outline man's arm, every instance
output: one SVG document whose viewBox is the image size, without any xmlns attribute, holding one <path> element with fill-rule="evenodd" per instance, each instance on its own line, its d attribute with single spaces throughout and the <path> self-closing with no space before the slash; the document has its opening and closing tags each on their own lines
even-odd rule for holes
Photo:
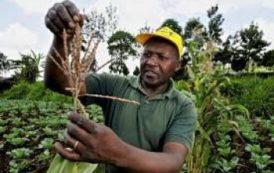
<svg viewBox="0 0 274 173">
<path fill-rule="evenodd" d="M 140 149 L 128 144 L 123 141 L 109 128 L 103 125 L 95 123 L 74 113 L 68 117 L 72 121 L 68 125 L 68 129 L 65 138 L 65 144 L 59 143 L 55 143 L 55 148 L 58 153 L 67 159 L 75 161 L 98 162 L 108 163 L 125 169 L 134 173 L 175 173 L 181 170 L 184 160 L 189 150 L 182 144 L 174 142 L 169 142 L 165 144 L 162 152 L 151 152 Z M 75 148 L 71 151 L 67 150 L 66 147 Z"/>
<path fill-rule="evenodd" d="M 175 173 L 180 172 L 181 169 L 185 158 L 188 152 L 188 149 L 183 145 L 179 143 L 171 142 L 165 144 L 162 152 L 149 152 L 132 146 L 128 146 L 128 153 L 121 157 L 120 166 L 126 168 L 131 172 L 136 173 Z"/>
<path fill-rule="evenodd" d="M 79 12 L 76 5 L 67 0 L 60 3 L 56 3 L 53 7 L 49 9 L 45 18 L 45 23 L 48 29 L 54 34 L 54 38 L 50 49 L 48 55 L 46 62 L 44 76 L 44 81 L 46 86 L 51 89 L 58 92 L 65 94 L 70 94 L 65 88 L 69 86 L 67 78 L 64 73 L 60 70 L 51 58 L 55 59 L 55 61 L 60 62 L 62 58 L 64 58 L 64 44 L 62 33 L 65 28 L 68 34 L 68 38 L 67 42 L 70 43 L 70 39 L 74 33 L 76 24 L 79 23 L 82 25 L 83 21 L 82 17 Z M 80 93 L 84 95 L 85 91 L 84 79 L 82 80 L 83 84 Z"/>
</svg>

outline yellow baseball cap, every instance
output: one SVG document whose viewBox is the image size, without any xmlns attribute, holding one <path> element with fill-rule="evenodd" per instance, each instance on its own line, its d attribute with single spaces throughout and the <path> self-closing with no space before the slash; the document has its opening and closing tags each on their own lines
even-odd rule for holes
<svg viewBox="0 0 274 173">
<path fill-rule="evenodd" d="M 183 53 L 183 41 L 182 36 L 181 36 L 168 27 L 167 28 L 166 26 L 159 29 L 154 32 L 150 33 L 142 33 L 136 36 L 136 40 L 143 45 L 151 38 L 154 37 L 160 37 L 168 40 L 175 44 L 176 48 L 177 47 L 179 55 L 179 57 L 181 57 Z"/>
</svg>

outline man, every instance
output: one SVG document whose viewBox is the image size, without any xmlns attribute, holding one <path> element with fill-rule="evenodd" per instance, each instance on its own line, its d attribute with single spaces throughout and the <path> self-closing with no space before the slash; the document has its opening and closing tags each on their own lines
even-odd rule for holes
<svg viewBox="0 0 274 173">
<path fill-rule="evenodd" d="M 98 124 L 82 117 L 75 113 L 69 116 L 70 122 L 67 126 L 66 143 L 55 142 L 55 148 L 58 153 L 65 158 L 74 161 L 81 161 L 93 163 L 106 163 L 106 172 L 111 173 L 117 172 L 168 173 L 180 172 L 184 160 L 192 144 L 196 120 L 196 112 L 192 102 L 173 88 L 171 77 L 175 71 L 179 70 L 180 66 L 179 59 L 182 54 L 182 38 L 168 27 L 164 27 L 151 34 L 141 34 L 136 37 L 137 41 L 144 45 L 144 50 L 140 60 L 140 75 L 138 78 L 132 77 L 129 78 L 107 74 L 93 74 L 86 76 L 82 83 L 81 94 L 89 93 L 107 95 L 111 95 L 132 100 L 138 101 L 141 105 L 128 104 L 106 99 L 94 98 L 86 98 L 82 101 L 86 104 L 90 104 L 94 103 L 99 105 L 103 108 L 105 125 Z M 48 11 L 45 20 L 46 25 L 54 35 L 54 39 L 49 53 L 58 61 L 60 61 L 54 52 L 54 48 L 63 54 L 62 30 L 66 28 L 72 35 L 77 22 L 82 23 L 82 18 L 76 6 L 71 1 L 64 1 L 64 2 L 56 4 Z M 65 88 L 68 84 L 65 76 L 55 65 L 49 57 L 46 62 L 45 77 L 45 85 L 56 91 L 67 94 Z M 72 151 L 66 150 L 67 146 L 74 149 Z"/>
</svg>

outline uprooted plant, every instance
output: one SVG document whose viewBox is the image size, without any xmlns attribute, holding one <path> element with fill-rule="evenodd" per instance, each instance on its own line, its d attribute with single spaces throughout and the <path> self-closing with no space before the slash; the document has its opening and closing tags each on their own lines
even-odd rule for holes
<svg viewBox="0 0 274 173">
<path fill-rule="evenodd" d="M 98 36 L 98 32 L 96 31 L 91 32 L 88 43 L 86 51 L 82 58 L 81 55 L 82 40 L 81 31 L 81 27 L 77 24 L 75 31 L 75 33 L 72 39 L 70 44 L 68 44 L 68 34 L 64 29 L 63 35 L 64 53 L 64 57 L 62 58 L 59 52 L 55 49 L 54 51 L 58 57 L 62 61 L 60 63 L 53 58 L 50 54 L 49 56 L 57 66 L 66 76 L 68 80 L 69 87 L 66 88 L 66 90 L 70 91 L 73 97 L 74 101 L 74 107 L 75 111 L 80 111 L 83 115 L 87 116 L 86 112 L 83 106 L 78 98 L 81 85 L 81 81 L 86 73 L 88 73 L 91 66 L 95 58 L 96 51 L 101 40 L 100 36 Z M 111 99 L 124 102 L 138 104 L 138 102 L 133 101 L 125 99 L 109 96 L 100 95 L 92 94 L 85 94 L 85 96 L 93 97 L 97 97 Z M 98 67 L 97 70 L 101 69 L 101 67 Z M 107 64 L 103 64 L 103 66 L 105 65 Z M 110 61 L 106 62 L 109 63 Z"/>
<path fill-rule="evenodd" d="M 138 102 L 116 97 L 103 95 L 93 94 L 88 94 L 80 95 L 80 90 L 82 83 L 83 77 L 88 73 L 91 66 L 95 58 L 96 51 L 101 40 L 100 34 L 96 31 L 91 32 L 85 52 L 82 52 L 82 43 L 81 28 L 78 24 L 75 29 L 75 33 L 72 38 L 68 38 L 68 33 L 64 30 L 63 33 L 64 57 L 61 57 L 60 53 L 54 48 L 54 52 L 60 60 L 59 62 L 55 60 L 53 56 L 49 55 L 49 56 L 59 69 L 63 72 L 66 77 L 68 81 L 69 86 L 65 89 L 70 92 L 73 97 L 74 107 L 74 111 L 80 113 L 80 115 L 83 115 L 88 118 L 88 115 L 84 107 L 79 99 L 80 96 L 95 97 L 115 100 L 127 103 L 138 104 Z M 71 162 L 63 159 L 57 155 L 51 164 L 48 172 L 69 172 L 71 171 L 76 172 L 86 170 L 84 171 L 92 172 L 96 169 L 97 165 L 84 163 L 75 162 Z M 98 67 L 97 70 L 101 69 L 101 67 Z M 68 39 L 72 42 L 68 43 Z"/>
</svg>

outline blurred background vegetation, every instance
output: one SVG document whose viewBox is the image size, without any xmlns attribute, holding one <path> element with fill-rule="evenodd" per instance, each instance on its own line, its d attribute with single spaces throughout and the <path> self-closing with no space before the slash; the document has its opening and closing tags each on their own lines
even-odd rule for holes
<svg viewBox="0 0 274 173">
<path fill-rule="evenodd" d="M 199 114 L 196 135 L 196 139 L 182 172 L 195 173 L 244 173 L 248 172 L 265 173 L 272 173 L 274 168 L 274 50 L 269 48 L 270 42 L 263 38 L 264 32 L 253 22 L 247 27 L 240 30 L 224 39 L 222 25 L 225 19 L 218 11 L 217 5 L 210 8 L 206 13 L 209 22 L 203 25 L 198 18 L 193 17 L 182 26 L 175 19 L 167 19 L 161 26 L 168 26 L 172 28 L 183 37 L 185 52 L 182 58 L 182 68 L 173 77 L 177 89 L 186 95 L 192 98 L 196 105 Z M 54 139 L 62 137 L 66 122 L 66 115 L 71 110 L 72 98 L 52 92 L 47 89 L 41 80 L 44 66 L 45 55 L 30 50 L 30 54 L 21 54 L 19 61 L 0 53 L 0 103 L 0 172 L 45 172 L 55 152 L 51 150 Z M 140 46 L 134 40 L 134 36 L 129 32 L 117 29 L 118 18 L 116 14 L 117 9 L 110 5 L 101 13 L 94 11 L 89 12 L 82 32 L 86 39 L 90 30 L 97 30 L 99 35 L 108 46 L 109 54 L 112 60 L 109 66 L 109 72 L 124 75 L 139 75 L 139 65 L 133 71 L 127 67 L 125 61 L 131 57 L 136 58 L 140 55 Z M 88 110 L 92 119 L 97 122 L 103 122 L 102 113 L 99 107 L 90 106 Z M 153 30 L 150 26 L 144 26 L 139 32 L 149 32 Z M 90 67 L 90 71 L 97 71 L 97 62 Z M 13 75 L 5 79 L 4 74 L 13 71 Z M 86 40 L 82 47 L 84 51 L 86 46 Z"/>
</svg>

